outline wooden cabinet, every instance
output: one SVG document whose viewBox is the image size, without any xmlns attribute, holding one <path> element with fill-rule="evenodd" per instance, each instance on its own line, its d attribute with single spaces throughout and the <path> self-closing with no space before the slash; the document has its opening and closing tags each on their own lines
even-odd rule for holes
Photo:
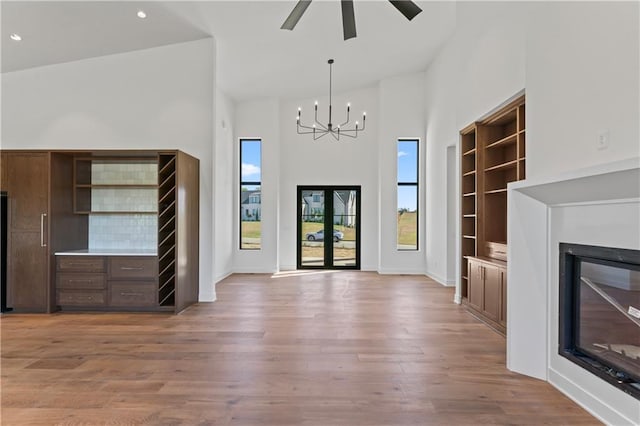
<svg viewBox="0 0 640 426">
<path fill-rule="evenodd" d="M 107 301 L 107 288 L 105 260 L 102 256 L 58 256 L 56 260 L 57 267 L 56 282 L 56 294 L 57 304 L 64 307 L 96 307 L 105 306 Z"/>
<path fill-rule="evenodd" d="M 486 258 L 479 258 L 469 257 L 468 262 L 469 274 L 467 307 L 475 314 L 498 331 L 502 333 L 506 333 L 506 263 Z"/>
<path fill-rule="evenodd" d="M 117 310 L 121 309 L 132 310 L 153 310 L 157 305 L 157 256 L 105 256 L 61 255 L 56 258 L 57 269 L 56 280 L 57 303 L 63 309 L 78 310 L 91 310 L 100 309 Z"/>
<path fill-rule="evenodd" d="M 471 124 L 460 131 L 460 146 L 461 240 L 461 261 L 460 276 L 462 301 L 474 314 L 503 333 L 506 331 L 507 189 L 508 183 L 526 178 L 525 105 L 525 100 L 522 96 L 482 120 Z"/>
<path fill-rule="evenodd" d="M 120 306 L 178 312 L 198 301 L 199 284 L 199 160 L 177 150 L 161 151 L 46 151 L 0 151 L 0 190 L 6 191 L 8 200 L 7 305 L 18 312 L 53 312 L 60 306 L 87 307 Z M 56 262 L 54 253 L 89 249 L 89 217 L 93 215 L 101 218 L 145 215 L 145 224 L 151 223 L 152 236 L 156 232 L 152 222 L 158 220 L 158 257 L 150 256 L 143 261 L 121 258 L 109 264 L 84 256 L 63 257 Z"/>
<path fill-rule="evenodd" d="M 179 151 L 159 153 L 158 188 L 158 268 L 159 272 L 158 295 L 158 303 L 163 307 L 172 307 L 177 312 L 198 301 L 199 283 L 199 161 L 185 153 Z"/>
<path fill-rule="evenodd" d="M 16 311 L 31 312 L 46 312 L 48 308 L 48 290 L 49 266 L 48 262 L 49 196 L 49 155 L 45 153 L 3 153 L 2 161 L 8 175 L 2 189 L 8 193 L 8 239 L 7 304 Z"/>
<path fill-rule="evenodd" d="M 86 244 L 86 219 L 72 215 L 72 157 L 61 153 L 26 151 L 3 151 L 0 159 L 2 171 L 1 189 L 7 192 L 8 201 L 7 260 L 7 306 L 17 312 L 50 312 L 55 309 L 55 299 L 54 284 L 55 266 L 51 259 L 54 251 L 62 246 L 72 250 Z"/>
<path fill-rule="evenodd" d="M 156 256 L 142 256 L 138 257 L 128 256 L 112 256 L 108 258 L 109 307 L 127 307 L 150 308 L 156 307 L 158 303 L 157 293 L 158 295 L 158 261 Z"/>
</svg>

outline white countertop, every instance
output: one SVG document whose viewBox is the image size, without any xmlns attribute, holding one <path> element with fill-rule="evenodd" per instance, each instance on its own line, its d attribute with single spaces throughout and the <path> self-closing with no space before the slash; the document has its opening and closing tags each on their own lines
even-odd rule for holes
<svg viewBox="0 0 640 426">
<path fill-rule="evenodd" d="M 64 251 L 56 252 L 55 255 L 89 256 L 157 256 L 157 251 L 152 249 L 151 250 L 133 249 L 82 249 L 80 250 L 76 250 Z"/>
</svg>

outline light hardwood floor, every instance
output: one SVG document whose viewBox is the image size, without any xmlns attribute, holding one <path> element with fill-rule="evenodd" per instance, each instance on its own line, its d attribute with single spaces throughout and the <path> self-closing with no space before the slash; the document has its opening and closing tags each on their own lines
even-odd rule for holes
<svg viewBox="0 0 640 426">
<path fill-rule="evenodd" d="M 374 273 L 317 271 L 277 275 L 233 275 L 217 285 L 218 302 L 198 304 L 179 315 L 151 314 L 90 314 L 6 315 L 2 317 L 2 425 L 55 424 L 126 424 L 317 425 L 353 425 L 598 424 L 596 420 L 548 384 L 505 370 L 505 340 L 452 302 L 453 290 L 418 276 L 380 276 Z"/>
</svg>

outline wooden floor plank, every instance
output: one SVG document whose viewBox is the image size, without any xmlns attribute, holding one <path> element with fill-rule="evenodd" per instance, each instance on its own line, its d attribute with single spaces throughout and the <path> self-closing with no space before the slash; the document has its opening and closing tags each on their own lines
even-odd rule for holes
<svg viewBox="0 0 640 426">
<path fill-rule="evenodd" d="M 453 303 L 453 291 L 421 276 L 382 276 L 371 272 L 320 272 L 268 275 L 234 274 L 217 285 L 217 302 L 197 304 L 179 315 L 124 313 L 29 315 L 8 314 L 1 317 L 1 422 L 8 425 L 94 424 L 205 425 L 309 425 L 328 426 L 407 425 L 548 424 L 587 425 L 600 423 L 545 382 L 512 373 L 505 368 L 505 340 Z"/>
</svg>

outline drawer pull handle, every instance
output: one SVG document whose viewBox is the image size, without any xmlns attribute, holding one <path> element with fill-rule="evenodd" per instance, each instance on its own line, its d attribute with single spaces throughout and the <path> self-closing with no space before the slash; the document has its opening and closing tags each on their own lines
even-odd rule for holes
<svg viewBox="0 0 640 426">
<path fill-rule="evenodd" d="M 143 293 L 127 292 L 121 292 L 120 295 L 123 296 L 143 296 Z"/>
<path fill-rule="evenodd" d="M 92 280 L 85 280 L 71 279 L 67 281 L 70 283 L 91 283 L 94 281 Z"/>
<path fill-rule="evenodd" d="M 124 270 L 129 270 L 133 271 L 134 270 L 139 271 L 137 270 L 142 270 L 145 268 L 141 267 L 122 267 L 119 269 Z"/>
</svg>

